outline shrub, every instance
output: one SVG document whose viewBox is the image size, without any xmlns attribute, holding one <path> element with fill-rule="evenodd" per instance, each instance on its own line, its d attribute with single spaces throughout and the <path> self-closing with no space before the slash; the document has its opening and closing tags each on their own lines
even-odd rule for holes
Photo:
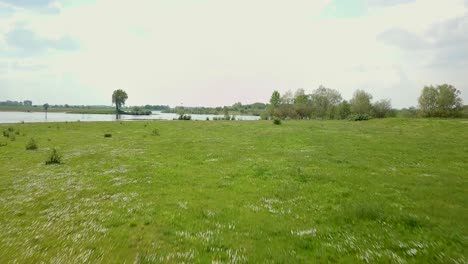
<svg viewBox="0 0 468 264">
<path fill-rule="evenodd" d="M 281 125 L 281 119 L 277 118 L 274 118 L 273 120 L 273 124 L 277 125 Z"/>
<path fill-rule="evenodd" d="M 11 141 L 15 141 L 16 139 L 16 138 L 15 134 L 11 133 L 10 132 L 9 137 Z"/>
<path fill-rule="evenodd" d="M 210 120 L 209 117 L 206 117 L 206 121 L 209 121 Z"/>
<path fill-rule="evenodd" d="M 232 115 L 230 120 L 234 120 L 233 121 L 237 119 L 234 117 L 236 116 Z"/>
<path fill-rule="evenodd" d="M 7 142 L 0 141 L 0 147 L 7 146 Z"/>
<path fill-rule="evenodd" d="M 104 134 L 104 137 L 107 138 L 113 137 L 112 136 L 112 134 L 108 133 Z"/>
<path fill-rule="evenodd" d="M 26 145 L 26 150 L 36 150 L 38 147 L 37 143 L 34 138 L 31 138 Z"/>
<path fill-rule="evenodd" d="M 179 114 L 178 120 L 191 120 L 191 115 L 189 115 L 181 114 L 180 116 Z"/>
<path fill-rule="evenodd" d="M 358 114 L 354 115 L 351 115 L 349 118 L 349 120 L 354 121 L 366 121 L 371 119 L 371 117 L 369 115 L 365 114 Z"/>
<path fill-rule="evenodd" d="M 160 136 L 159 130 L 158 129 L 154 129 L 152 132 L 152 135 L 156 136 Z"/>
<path fill-rule="evenodd" d="M 48 158 L 45 163 L 47 165 L 56 164 L 60 164 L 61 162 L 61 156 L 58 152 L 56 148 L 53 148 Z"/>
</svg>

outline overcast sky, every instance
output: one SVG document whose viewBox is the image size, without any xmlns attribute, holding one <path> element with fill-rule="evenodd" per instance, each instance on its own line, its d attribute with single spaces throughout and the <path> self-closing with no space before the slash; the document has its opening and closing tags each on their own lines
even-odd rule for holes
<svg viewBox="0 0 468 264">
<path fill-rule="evenodd" d="M 468 0 L 192 0 L 0 0 L 0 101 L 31 99 L 34 104 L 111 104 L 112 90 L 123 89 L 129 94 L 128 105 L 161 104 L 194 106 L 230 105 L 239 101 L 243 103 L 267 102 L 273 90 L 285 91 L 303 88 L 309 93 L 320 85 L 339 90 L 345 99 L 349 99 L 355 89 L 365 89 L 377 99 L 390 98 L 394 107 L 415 106 L 423 85 L 449 83 L 461 90 L 464 103 L 468 103 Z"/>
</svg>

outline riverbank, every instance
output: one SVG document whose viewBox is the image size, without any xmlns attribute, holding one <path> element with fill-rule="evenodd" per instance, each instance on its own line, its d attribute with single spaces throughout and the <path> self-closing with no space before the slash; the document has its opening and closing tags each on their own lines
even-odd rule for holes
<svg viewBox="0 0 468 264">
<path fill-rule="evenodd" d="M 48 107 L 47 112 L 52 113 L 62 113 L 83 114 L 115 114 L 115 109 L 111 108 L 75 108 L 55 107 Z M 0 106 L 0 112 L 46 112 L 45 109 L 41 106 Z"/>
</svg>

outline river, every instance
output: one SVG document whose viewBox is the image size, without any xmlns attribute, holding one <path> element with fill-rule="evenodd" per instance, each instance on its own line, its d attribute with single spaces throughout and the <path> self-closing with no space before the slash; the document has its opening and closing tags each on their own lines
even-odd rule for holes
<svg viewBox="0 0 468 264">
<path fill-rule="evenodd" d="M 72 122 L 81 121 L 86 122 L 109 121 L 114 121 L 118 120 L 121 121 L 150 120 L 172 120 L 177 119 L 179 115 L 172 113 L 163 113 L 159 111 L 153 111 L 151 115 L 142 115 L 138 116 L 134 115 L 121 115 L 118 119 L 116 115 L 108 114 L 81 114 L 61 113 L 51 112 L 47 113 L 41 112 L 0 112 L 0 123 L 18 123 L 22 122 L 27 123 L 50 122 Z M 213 121 L 213 117 L 224 117 L 221 115 L 209 115 L 191 114 L 192 120 L 205 120 L 208 118 Z M 236 116 L 236 120 L 259 120 L 259 116 L 240 115 Z"/>
</svg>

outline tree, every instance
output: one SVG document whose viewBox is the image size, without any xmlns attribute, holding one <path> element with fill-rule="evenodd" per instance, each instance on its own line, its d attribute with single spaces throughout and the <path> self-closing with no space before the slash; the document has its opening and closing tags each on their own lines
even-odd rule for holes
<svg viewBox="0 0 468 264">
<path fill-rule="evenodd" d="M 282 95 L 280 100 L 281 104 L 293 104 L 294 102 L 294 96 L 291 90 L 289 90 Z"/>
<path fill-rule="evenodd" d="M 418 98 L 419 108 L 423 116 L 427 117 L 436 116 L 437 112 L 437 110 L 438 92 L 436 88 L 432 86 L 425 86 L 422 91 L 420 97 Z"/>
<path fill-rule="evenodd" d="M 392 110 L 391 101 L 388 99 L 385 99 L 378 101 L 373 104 L 373 111 L 374 117 L 379 118 L 383 118 L 387 117 L 391 114 Z"/>
<path fill-rule="evenodd" d="M 119 113 L 121 108 L 125 103 L 125 102 L 128 98 L 128 96 L 126 92 L 120 89 L 113 91 L 112 99 L 112 103 L 115 104 L 116 108 L 116 112 Z"/>
<path fill-rule="evenodd" d="M 309 103 L 309 98 L 305 93 L 304 89 L 299 89 L 295 92 L 294 97 L 294 110 L 295 114 L 298 118 L 302 119 L 310 117 L 311 112 L 310 101 Z"/>
<path fill-rule="evenodd" d="M 47 119 L 47 116 L 49 105 L 50 104 L 46 103 L 43 105 L 43 107 L 45 111 L 45 119 Z"/>
<path fill-rule="evenodd" d="M 372 107 L 371 103 L 372 95 L 362 90 L 356 90 L 350 102 L 351 110 L 352 113 L 355 114 L 366 115 L 370 115 L 372 111 Z"/>
<path fill-rule="evenodd" d="M 345 119 L 348 118 L 351 113 L 351 111 L 350 104 L 345 100 L 344 100 L 338 105 L 337 110 L 337 117 L 341 119 Z"/>
<path fill-rule="evenodd" d="M 276 111 L 280 105 L 281 103 L 281 98 L 280 94 L 276 89 L 272 94 L 272 95 L 270 99 L 270 116 L 274 116 Z"/>
<path fill-rule="evenodd" d="M 315 90 L 311 96 L 311 101 L 313 110 L 312 115 L 317 118 L 323 118 L 321 119 L 330 118 L 334 118 L 336 114 L 338 105 L 339 105 L 342 99 L 341 94 L 336 90 L 324 87 L 325 86 L 321 86 Z"/>
<path fill-rule="evenodd" d="M 272 94 L 271 98 L 270 99 L 270 103 L 273 107 L 277 107 L 279 106 L 281 102 L 281 98 L 280 94 L 276 89 Z"/>
<path fill-rule="evenodd" d="M 306 94 L 305 93 L 304 89 L 301 88 L 296 91 L 294 95 L 294 104 L 298 104 L 300 105 L 307 104 L 308 100 L 308 98 Z"/>
<path fill-rule="evenodd" d="M 444 84 L 435 87 L 433 86 L 426 86 L 424 87 L 418 100 L 419 105 L 419 109 L 422 115 L 426 117 L 454 117 L 459 116 L 462 110 L 463 105 L 462 100 L 460 97 L 460 91 L 451 85 Z"/>
<path fill-rule="evenodd" d="M 463 103 L 460 97 L 461 92 L 451 85 L 445 84 L 437 86 L 439 96 L 437 101 L 438 107 L 438 112 L 441 117 L 455 117 L 459 116 L 463 108 Z"/>
<path fill-rule="evenodd" d="M 232 105 L 232 109 L 235 111 L 241 111 L 242 109 L 242 103 L 240 102 L 238 102 Z"/>
</svg>

